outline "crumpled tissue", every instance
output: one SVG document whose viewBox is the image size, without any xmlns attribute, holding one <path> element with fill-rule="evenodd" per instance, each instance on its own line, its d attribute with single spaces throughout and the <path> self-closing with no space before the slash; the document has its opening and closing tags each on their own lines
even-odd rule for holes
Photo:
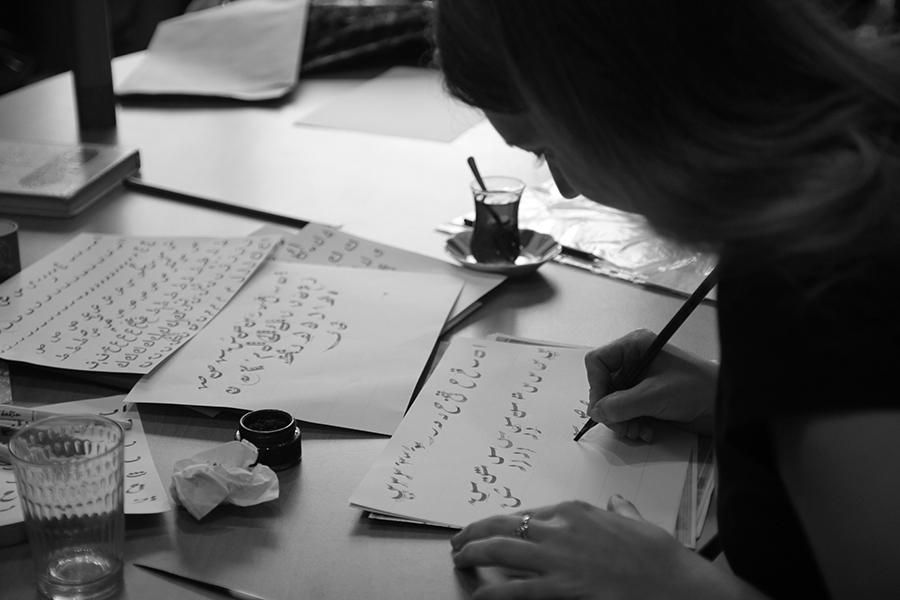
<svg viewBox="0 0 900 600">
<path fill-rule="evenodd" d="M 170 491 L 177 504 L 183 505 L 198 521 L 222 502 L 228 502 L 238 506 L 250 506 L 278 498 L 279 490 L 277 474 L 269 467 L 261 464 L 248 468 L 257 461 L 258 451 L 254 445 L 246 441 L 232 441 L 175 463 Z"/>
</svg>

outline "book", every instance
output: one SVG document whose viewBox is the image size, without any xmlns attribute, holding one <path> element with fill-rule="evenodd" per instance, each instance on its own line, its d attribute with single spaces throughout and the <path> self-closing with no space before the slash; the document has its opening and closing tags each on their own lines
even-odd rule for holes
<svg viewBox="0 0 900 600">
<path fill-rule="evenodd" d="M 58 217 L 69 217 L 79 214 L 140 169 L 140 158 L 138 150 L 105 144 L 48 142 L 0 139 L 0 214 Z"/>
</svg>

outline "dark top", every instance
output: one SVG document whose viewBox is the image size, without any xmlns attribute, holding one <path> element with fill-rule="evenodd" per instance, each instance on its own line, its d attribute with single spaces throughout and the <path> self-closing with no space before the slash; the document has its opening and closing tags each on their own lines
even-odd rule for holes
<svg viewBox="0 0 900 600">
<path fill-rule="evenodd" d="M 900 409 L 900 397 L 895 388 L 900 357 L 900 253 L 855 267 L 735 267 L 745 263 L 723 258 L 723 272 L 718 291 L 721 350 L 721 366 L 716 416 L 716 445 L 719 474 L 718 520 L 723 550 L 734 573 L 774 598 L 828 598 L 825 586 L 808 541 L 779 476 L 768 427 L 778 417 L 829 414 L 887 408 Z"/>
</svg>

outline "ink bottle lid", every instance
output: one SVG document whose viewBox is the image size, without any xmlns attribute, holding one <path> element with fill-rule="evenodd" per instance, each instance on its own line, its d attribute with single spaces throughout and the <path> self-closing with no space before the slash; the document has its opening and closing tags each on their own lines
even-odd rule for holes
<svg viewBox="0 0 900 600">
<path fill-rule="evenodd" d="M 300 428 L 292 415 L 285 411 L 277 409 L 261 409 L 249 412 L 241 417 L 235 439 L 239 441 L 245 440 L 253 444 L 258 450 L 258 456 L 257 463 L 266 465 L 276 471 L 288 468 L 298 463 L 301 459 L 302 453 Z"/>
</svg>

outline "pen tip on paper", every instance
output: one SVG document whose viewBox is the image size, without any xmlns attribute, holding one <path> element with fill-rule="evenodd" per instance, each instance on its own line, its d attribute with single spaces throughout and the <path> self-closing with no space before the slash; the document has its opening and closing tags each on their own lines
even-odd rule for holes
<svg viewBox="0 0 900 600">
<path fill-rule="evenodd" d="M 574 441 L 578 441 L 582 438 L 584 434 L 597 424 L 596 422 L 591 419 L 589 419 L 581 429 L 574 437 Z"/>
</svg>

